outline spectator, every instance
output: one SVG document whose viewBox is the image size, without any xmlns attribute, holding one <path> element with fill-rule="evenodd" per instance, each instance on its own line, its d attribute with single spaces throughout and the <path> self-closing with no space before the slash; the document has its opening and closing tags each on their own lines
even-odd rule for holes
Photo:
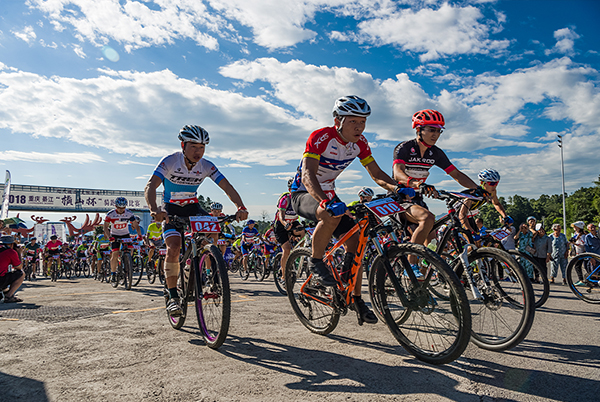
<svg viewBox="0 0 600 402">
<path fill-rule="evenodd" d="M 546 233 L 541 223 L 537 223 L 536 228 L 537 235 L 534 241 L 534 245 L 535 251 L 534 256 L 537 261 L 547 276 L 547 263 L 551 261 L 552 247 L 552 242 L 550 238 Z M 536 281 L 539 279 L 535 277 Z"/>
<path fill-rule="evenodd" d="M 477 218 L 475 221 L 477 228 L 477 232 L 478 232 L 480 236 L 484 236 L 486 233 L 487 229 L 484 225 L 483 219 L 481 218 Z"/>
<path fill-rule="evenodd" d="M 553 233 L 550 236 L 552 243 L 551 278 L 549 283 L 555 283 L 555 279 L 557 276 L 559 266 L 560 267 L 563 279 L 563 284 L 566 284 L 566 271 L 568 252 L 568 243 L 565 235 L 561 231 L 561 225 L 555 222 L 552 226 Z"/>
<path fill-rule="evenodd" d="M 600 238 L 598 237 L 597 230 L 596 226 L 592 223 L 590 223 L 587 228 L 588 228 L 589 232 L 585 237 L 584 244 L 585 248 L 585 252 L 591 253 L 600 254 Z"/>
<path fill-rule="evenodd" d="M 19 288 L 23 282 L 24 278 L 20 256 L 19 252 L 15 250 L 16 246 L 15 240 L 12 236 L 4 235 L 0 237 L 0 291 L 5 291 L 8 287 L 8 291 L 4 295 L 4 303 L 10 303 L 21 302 L 22 300 L 15 296 L 15 293 Z M 13 272 L 8 272 L 9 265 L 13 266 Z"/>
<path fill-rule="evenodd" d="M 530 230 L 529 224 L 521 224 L 519 232 L 515 235 L 515 239 L 517 242 L 517 249 L 521 252 L 525 254 L 533 257 L 535 250 L 533 247 L 533 234 Z M 534 275 L 534 271 L 533 267 L 529 261 L 523 260 L 521 264 L 525 270 L 528 276 L 532 281 L 535 280 Z M 532 219 L 535 223 L 535 218 L 528 217 L 528 223 Z"/>
<path fill-rule="evenodd" d="M 516 233 L 516 229 L 513 225 L 512 223 L 505 223 L 505 228 L 510 234 L 503 239 L 502 238 L 501 242 L 505 250 L 513 250 L 516 248 L 515 245 L 515 239 L 514 237 Z"/>
<path fill-rule="evenodd" d="M 571 256 L 575 256 L 585 252 L 585 237 L 586 233 L 584 229 L 585 225 L 583 221 L 578 221 L 571 224 L 571 226 L 574 230 L 574 234 L 569 242 L 573 245 L 573 249 L 574 253 Z"/>
</svg>

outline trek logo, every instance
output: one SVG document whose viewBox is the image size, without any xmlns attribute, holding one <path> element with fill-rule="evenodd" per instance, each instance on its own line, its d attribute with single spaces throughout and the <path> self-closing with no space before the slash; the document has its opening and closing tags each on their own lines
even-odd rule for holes
<svg viewBox="0 0 600 402">
<path fill-rule="evenodd" d="M 329 136 L 328 134 L 325 134 L 322 136 L 314 143 L 315 147 L 319 147 L 322 142 L 326 140 Z"/>
<path fill-rule="evenodd" d="M 193 184 L 201 182 L 202 180 L 197 178 L 187 177 L 181 177 L 173 175 L 171 175 L 169 179 L 171 182 L 178 183 L 188 183 Z"/>
</svg>

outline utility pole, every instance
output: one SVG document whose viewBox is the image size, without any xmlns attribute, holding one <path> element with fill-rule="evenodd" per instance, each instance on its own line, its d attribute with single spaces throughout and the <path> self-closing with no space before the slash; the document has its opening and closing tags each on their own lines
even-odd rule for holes
<svg viewBox="0 0 600 402">
<path fill-rule="evenodd" d="M 558 148 L 560 148 L 561 156 L 561 163 L 562 185 L 562 191 L 563 213 L 563 232 L 567 237 L 567 231 L 566 212 L 565 189 L 564 168 L 563 145 L 562 135 L 557 135 Z"/>
</svg>

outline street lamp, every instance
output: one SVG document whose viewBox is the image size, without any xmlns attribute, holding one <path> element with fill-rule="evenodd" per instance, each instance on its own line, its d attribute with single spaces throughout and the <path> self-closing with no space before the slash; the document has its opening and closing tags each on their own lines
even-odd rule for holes
<svg viewBox="0 0 600 402">
<path fill-rule="evenodd" d="M 557 142 L 560 149 L 561 155 L 561 163 L 562 185 L 562 190 L 563 212 L 563 232 L 567 237 L 567 233 L 566 210 L 565 191 L 564 168 L 563 145 L 562 135 L 557 135 Z"/>
</svg>

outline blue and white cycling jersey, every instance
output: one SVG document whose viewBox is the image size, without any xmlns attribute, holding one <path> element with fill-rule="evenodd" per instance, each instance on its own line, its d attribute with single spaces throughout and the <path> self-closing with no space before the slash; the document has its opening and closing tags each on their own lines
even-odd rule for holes
<svg viewBox="0 0 600 402">
<path fill-rule="evenodd" d="M 199 202 L 196 196 L 196 191 L 205 178 L 210 177 L 217 184 L 225 178 L 219 171 L 213 163 L 203 158 L 190 170 L 187 169 L 184 156 L 182 152 L 177 152 L 164 158 L 160 161 L 153 174 L 162 180 L 164 188 L 164 203 L 169 203 L 182 206 Z"/>
</svg>

